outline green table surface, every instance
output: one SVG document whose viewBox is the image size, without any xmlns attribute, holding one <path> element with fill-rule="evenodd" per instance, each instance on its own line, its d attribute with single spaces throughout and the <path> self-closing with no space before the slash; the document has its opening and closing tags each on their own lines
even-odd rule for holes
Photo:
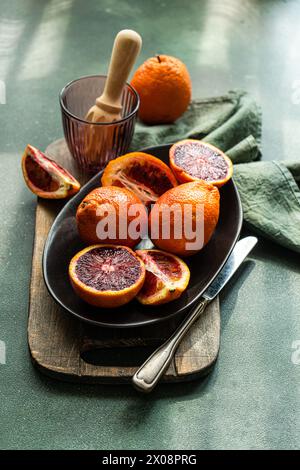
<svg viewBox="0 0 300 470">
<path fill-rule="evenodd" d="M 156 53 L 172 54 L 184 60 L 192 76 L 194 97 L 202 97 L 221 94 L 232 88 L 246 89 L 257 97 L 263 107 L 263 154 L 265 159 L 298 158 L 300 65 L 299 33 L 300 3 L 295 1 L 181 0 L 129 0 L 125 1 L 107 0 L 0 0 L 0 81 L 6 88 L 6 105 L 2 92 L 0 108 L 1 221 L 0 226 L 0 246 L 1 268 L 0 362 L 4 362 L 3 346 L 6 345 L 6 362 L 0 365 L 0 448 L 37 449 L 159 449 L 300 448 L 300 352 L 300 291 L 299 256 L 261 239 L 242 274 L 224 290 L 221 297 L 222 319 L 221 351 L 216 367 L 206 379 L 192 383 L 160 386 L 151 396 L 141 396 L 129 386 L 94 386 L 66 384 L 45 378 L 32 367 L 27 348 L 27 313 L 36 199 L 25 187 L 20 169 L 20 157 L 27 143 L 43 148 L 62 135 L 58 94 L 65 83 L 78 76 L 105 72 L 114 35 L 122 28 L 134 28 L 142 34 L 144 43 L 139 63 Z"/>
</svg>

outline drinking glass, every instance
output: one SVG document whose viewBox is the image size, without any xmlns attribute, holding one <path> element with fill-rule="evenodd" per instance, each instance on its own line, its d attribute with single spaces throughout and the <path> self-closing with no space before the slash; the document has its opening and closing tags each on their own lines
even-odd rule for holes
<svg viewBox="0 0 300 470">
<path fill-rule="evenodd" d="M 121 119 L 110 123 L 92 123 L 84 119 L 87 112 L 95 103 L 95 99 L 102 94 L 107 76 L 101 75 L 81 77 L 67 84 L 62 90 L 60 94 L 60 102 L 62 117 L 63 128 L 66 141 L 71 154 L 82 172 L 89 174 L 93 174 L 104 168 L 109 161 L 127 152 L 131 142 L 133 134 L 139 106 L 139 97 L 136 91 L 127 83 L 124 88 L 121 99 L 122 103 L 122 108 Z"/>
</svg>

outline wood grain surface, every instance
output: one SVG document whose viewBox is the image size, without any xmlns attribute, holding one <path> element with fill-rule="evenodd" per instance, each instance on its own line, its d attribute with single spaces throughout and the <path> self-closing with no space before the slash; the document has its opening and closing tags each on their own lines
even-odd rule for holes
<svg viewBox="0 0 300 470">
<path fill-rule="evenodd" d="M 134 328 L 127 330 L 100 328 L 80 322 L 57 305 L 48 293 L 43 279 L 42 268 L 42 255 L 48 232 L 54 219 L 65 202 L 38 199 L 37 203 L 34 247 L 32 265 L 28 328 L 28 338 L 30 353 L 34 364 L 43 372 L 58 379 L 95 383 L 126 383 L 149 354 L 170 335 L 180 320 L 162 323 L 158 327 L 154 325 L 146 328 Z M 215 299 L 183 339 L 172 362 L 162 381 L 176 381 L 191 380 L 207 373 L 215 362 L 219 351 L 220 333 L 220 317 L 219 300 Z M 87 178 L 78 171 L 70 155 L 64 140 L 59 140 L 48 146 L 46 153 L 69 170 L 83 183 Z"/>
</svg>

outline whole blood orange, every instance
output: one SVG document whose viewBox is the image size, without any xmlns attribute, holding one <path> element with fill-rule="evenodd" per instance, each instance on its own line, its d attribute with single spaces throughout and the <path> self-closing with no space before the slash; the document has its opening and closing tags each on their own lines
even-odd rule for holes
<svg viewBox="0 0 300 470">
<path fill-rule="evenodd" d="M 137 91 L 140 97 L 140 101 L 139 116 L 141 120 L 148 124 L 172 123 L 177 119 L 186 111 L 191 99 L 191 80 L 185 64 L 175 57 L 164 55 L 158 55 L 145 61 L 136 71 L 132 79 L 131 84 Z"/>
<path fill-rule="evenodd" d="M 222 186 L 232 177 L 233 167 L 231 160 L 219 149 L 208 143 L 199 140 L 187 139 L 178 142 L 171 147 L 169 153 L 170 165 L 178 181 L 182 183 L 191 181 L 204 180 L 218 187 Z"/>
<path fill-rule="evenodd" d="M 125 187 L 135 193 L 145 205 L 155 202 L 163 193 L 177 185 L 176 179 L 169 167 L 159 159 L 149 154 L 141 152 L 133 152 L 117 158 L 109 162 L 104 171 L 102 177 L 101 182 L 103 186 L 113 185 L 114 186 Z"/>
<path fill-rule="evenodd" d="M 78 296 L 88 303 L 97 307 L 110 308 L 118 307 L 127 303 L 134 298 L 141 288 L 144 282 L 145 276 L 145 268 L 143 262 L 129 247 L 110 245 L 93 245 L 77 253 L 72 259 L 69 266 L 69 275 L 71 283 Z"/>
<path fill-rule="evenodd" d="M 150 236 L 155 245 L 161 249 L 178 255 L 187 256 L 191 255 L 199 251 L 210 239 L 215 229 L 219 216 L 219 202 L 220 198 L 218 188 L 204 181 L 198 181 L 183 184 L 171 189 L 161 196 L 153 207 L 149 216 Z"/>
<path fill-rule="evenodd" d="M 62 199 L 73 195 L 79 191 L 80 187 L 80 183 L 65 169 L 49 158 L 42 152 L 36 148 L 28 144 L 22 157 L 22 170 L 25 181 L 28 187 L 33 193 L 42 198 L 49 199 Z"/>
<path fill-rule="evenodd" d="M 190 277 L 190 272 L 188 266 L 178 257 L 160 250 L 151 249 L 149 250 L 137 250 L 136 253 L 141 258 L 145 265 L 146 271 L 146 277 L 142 288 L 137 296 L 137 300 L 144 305 L 158 305 L 167 303 L 180 297 L 183 292 L 187 287 Z"/>
<path fill-rule="evenodd" d="M 76 215 L 77 225 L 79 234 L 83 241 L 88 244 L 102 243 L 119 244 L 132 247 L 140 241 L 141 237 L 147 230 L 147 213 L 145 207 L 136 195 L 127 189 L 113 186 L 95 188 L 85 197 L 78 207 Z"/>
</svg>

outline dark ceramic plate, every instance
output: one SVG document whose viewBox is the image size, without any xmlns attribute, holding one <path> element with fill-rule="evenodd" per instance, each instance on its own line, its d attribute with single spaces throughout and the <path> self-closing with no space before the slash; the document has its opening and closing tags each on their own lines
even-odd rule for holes
<svg viewBox="0 0 300 470">
<path fill-rule="evenodd" d="M 221 199 L 220 216 L 217 227 L 211 240 L 200 253 L 186 259 L 191 271 L 191 279 L 188 288 L 180 298 L 166 305 L 154 307 L 141 306 L 135 299 L 125 306 L 114 310 L 106 310 L 90 306 L 79 298 L 74 292 L 68 279 L 68 265 L 74 254 L 84 247 L 77 233 L 75 217 L 77 207 L 86 194 L 99 185 L 101 173 L 91 179 L 64 207 L 55 220 L 50 231 L 45 245 L 43 257 L 43 272 L 46 285 L 53 298 L 67 311 L 81 320 L 100 326 L 111 327 L 135 327 L 162 321 L 181 314 L 185 311 L 198 299 L 220 270 L 231 252 L 239 236 L 242 222 L 242 211 L 239 196 L 233 181 L 228 182 L 220 191 Z M 170 145 L 164 145 L 142 150 L 154 155 L 167 163 Z"/>
</svg>

